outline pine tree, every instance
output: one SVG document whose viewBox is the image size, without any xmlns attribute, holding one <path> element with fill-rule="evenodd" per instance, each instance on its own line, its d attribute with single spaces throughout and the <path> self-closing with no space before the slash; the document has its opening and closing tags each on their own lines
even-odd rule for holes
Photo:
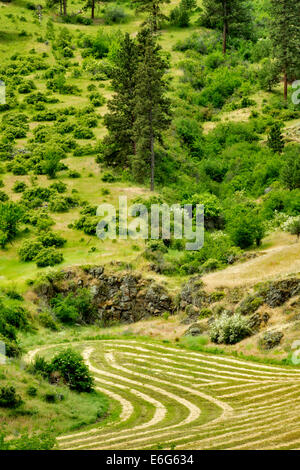
<svg viewBox="0 0 300 470">
<path fill-rule="evenodd" d="M 109 112 L 105 116 L 104 121 L 108 131 L 108 136 L 103 140 L 104 148 L 104 157 L 108 165 L 119 165 L 126 168 L 130 160 L 130 155 L 135 154 L 136 150 L 133 135 L 133 127 L 135 119 L 135 104 L 134 100 L 137 63 L 137 48 L 134 40 L 131 39 L 127 32 L 122 42 L 121 46 L 116 58 L 116 65 L 113 69 L 112 74 L 112 86 L 115 93 L 108 105 Z"/>
<path fill-rule="evenodd" d="M 223 53 L 225 54 L 227 50 L 227 43 L 228 35 L 231 34 L 248 38 L 251 36 L 252 28 L 252 7 L 249 0 L 203 0 L 204 13 L 201 19 L 202 24 L 210 28 L 216 28 L 223 31 Z"/>
<path fill-rule="evenodd" d="M 168 19 L 162 12 L 161 9 L 161 4 L 166 3 L 170 3 L 170 0 L 132 0 L 133 4 L 135 5 L 138 12 L 147 12 L 149 16 L 147 21 L 154 32 L 158 30 L 159 25 L 159 21 Z"/>
<path fill-rule="evenodd" d="M 268 145 L 273 151 L 278 153 L 282 153 L 283 150 L 285 145 L 283 137 L 281 130 L 281 123 L 275 123 L 271 128 L 268 137 Z"/>
<path fill-rule="evenodd" d="M 300 59 L 299 55 L 300 47 L 300 0 L 271 0 L 271 15 L 272 19 L 271 30 L 271 36 L 273 43 L 275 57 L 278 59 L 284 78 L 284 99 L 287 100 L 288 94 L 288 81 L 296 75 L 297 71 L 300 72 Z"/>
<path fill-rule="evenodd" d="M 162 131 L 168 128 L 170 123 L 170 103 L 166 95 L 168 88 L 168 83 L 165 79 L 165 75 L 168 65 L 161 55 L 160 51 L 161 49 L 151 31 L 145 29 L 138 35 L 139 57 L 139 63 L 136 74 L 135 107 L 135 113 L 136 117 L 133 129 L 137 145 L 136 148 L 137 152 L 132 162 L 132 169 L 134 174 L 137 179 L 142 180 L 146 173 L 151 169 L 150 174 L 151 190 L 154 191 L 155 169 L 155 158 L 154 145 L 156 140 L 162 142 Z"/>
</svg>

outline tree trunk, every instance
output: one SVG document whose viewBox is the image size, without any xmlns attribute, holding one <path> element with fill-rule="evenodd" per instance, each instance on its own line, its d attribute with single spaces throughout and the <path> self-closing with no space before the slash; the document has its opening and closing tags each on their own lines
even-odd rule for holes
<svg viewBox="0 0 300 470">
<path fill-rule="evenodd" d="M 150 142 L 151 160 L 151 191 L 154 191 L 154 187 L 155 169 L 155 163 L 154 144 L 154 140 L 152 122 L 152 111 L 150 111 L 150 130 L 151 128 L 150 135 Z"/>
<path fill-rule="evenodd" d="M 285 70 L 284 75 L 284 100 L 287 101 L 288 97 L 288 82 L 287 73 Z"/>
<path fill-rule="evenodd" d="M 225 56 L 227 49 L 227 38 L 228 28 L 227 11 L 227 0 L 225 0 L 224 3 L 224 18 L 223 35 L 223 53 Z"/>
<path fill-rule="evenodd" d="M 67 0 L 63 0 L 63 14 L 66 15 L 67 15 Z"/>
<path fill-rule="evenodd" d="M 63 12 L 62 1 L 63 0 L 60 0 L 60 14 L 61 16 Z"/>
<path fill-rule="evenodd" d="M 95 15 L 95 0 L 92 0 L 91 11 L 91 18 L 94 19 Z"/>
</svg>

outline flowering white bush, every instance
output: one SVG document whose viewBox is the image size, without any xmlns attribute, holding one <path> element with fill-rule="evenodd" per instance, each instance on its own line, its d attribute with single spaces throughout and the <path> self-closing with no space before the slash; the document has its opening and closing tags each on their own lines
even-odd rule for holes
<svg viewBox="0 0 300 470">
<path fill-rule="evenodd" d="M 234 315 L 230 316 L 224 313 L 220 317 L 215 320 L 210 329 L 210 337 L 213 342 L 217 343 L 234 344 L 240 341 L 252 333 L 251 329 L 249 325 L 249 320 L 245 317 L 240 314 L 236 313 Z"/>
<path fill-rule="evenodd" d="M 281 227 L 283 231 L 292 233 L 294 225 L 300 223 L 300 216 L 291 216 L 287 218 L 284 223 L 281 224 Z"/>
</svg>

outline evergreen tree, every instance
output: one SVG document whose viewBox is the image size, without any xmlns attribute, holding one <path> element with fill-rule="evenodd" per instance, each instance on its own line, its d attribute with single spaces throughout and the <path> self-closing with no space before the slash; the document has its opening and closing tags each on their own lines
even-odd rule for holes
<svg viewBox="0 0 300 470">
<path fill-rule="evenodd" d="M 229 34 L 233 34 L 237 36 L 242 36 L 248 39 L 251 35 L 252 29 L 252 6 L 250 0 L 203 0 L 204 13 L 201 19 L 202 24 L 210 28 L 216 28 L 223 31 L 223 52 L 225 55 L 227 48 L 227 39 Z"/>
<path fill-rule="evenodd" d="M 284 141 L 283 136 L 281 130 L 281 123 L 275 123 L 271 128 L 268 137 L 268 145 L 273 151 L 281 154 L 284 148 Z"/>
<path fill-rule="evenodd" d="M 135 43 L 127 33 L 121 43 L 121 47 L 116 57 L 116 64 L 112 72 L 112 86 L 115 93 L 108 105 L 109 112 L 105 115 L 104 122 L 109 132 L 107 137 L 103 140 L 104 146 L 104 158 L 107 164 L 112 165 L 119 165 L 123 167 L 127 166 L 130 160 L 130 155 L 135 154 L 136 150 L 132 131 L 135 119 L 135 104 L 134 100 L 137 63 L 137 48 Z"/>
<path fill-rule="evenodd" d="M 147 12 L 149 16 L 147 21 L 150 25 L 151 28 L 155 33 L 158 29 L 159 21 L 168 19 L 162 12 L 161 9 L 161 5 L 164 3 L 170 3 L 170 0 L 132 0 L 134 5 L 135 5 L 138 12 Z"/>
<path fill-rule="evenodd" d="M 299 15 L 300 11 L 300 0 L 271 0 L 271 15 L 272 19 L 271 30 L 271 36 L 273 43 L 275 57 L 278 59 L 284 78 L 284 99 L 287 100 L 288 92 L 288 81 L 293 78 L 300 69 L 300 59 L 299 55 L 300 45 L 300 19 Z"/>
<path fill-rule="evenodd" d="M 166 95 L 168 88 L 168 83 L 165 79 L 165 75 L 168 65 L 161 55 L 161 49 L 151 31 L 145 29 L 138 35 L 139 57 L 139 63 L 136 74 L 135 107 L 135 121 L 133 130 L 137 145 L 136 148 L 136 155 L 132 162 L 132 170 L 137 179 L 142 180 L 146 172 L 151 168 L 151 190 L 154 190 L 155 168 L 155 158 L 154 145 L 156 140 L 162 141 L 162 131 L 168 128 L 170 123 L 170 103 Z"/>
</svg>

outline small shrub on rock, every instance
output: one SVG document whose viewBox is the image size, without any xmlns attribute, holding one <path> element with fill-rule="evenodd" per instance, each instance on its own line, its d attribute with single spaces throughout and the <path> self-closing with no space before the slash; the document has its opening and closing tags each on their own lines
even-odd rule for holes
<svg viewBox="0 0 300 470">
<path fill-rule="evenodd" d="M 260 338 L 258 343 L 260 348 L 264 350 L 268 350 L 272 349 L 280 344 L 281 340 L 284 336 L 282 332 L 278 331 L 268 331 L 270 332 L 265 332 L 261 338 Z"/>
<path fill-rule="evenodd" d="M 251 330 L 249 326 L 249 322 L 247 318 L 240 315 L 241 314 L 235 313 L 234 315 L 230 316 L 225 313 L 223 313 L 220 317 L 215 319 L 211 326 L 210 331 L 210 336 L 212 341 L 219 344 L 223 343 L 228 344 L 234 344 L 238 342 L 251 335 Z"/>
</svg>

